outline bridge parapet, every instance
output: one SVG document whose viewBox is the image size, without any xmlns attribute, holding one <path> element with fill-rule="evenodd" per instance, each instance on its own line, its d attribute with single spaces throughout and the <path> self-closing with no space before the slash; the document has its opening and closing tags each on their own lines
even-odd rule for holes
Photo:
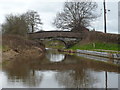
<svg viewBox="0 0 120 90">
<path fill-rule="evenodd" d="M 29 36 L 34 39 L 39 39 L 52 38 L 60 37 L 65 38 L 82 38 L 82 34 L 81 33 L 77 33 L 68 31 L 59 31 L 61 32 L 57 31 L 45 31 L 43 32 L 44 31 L 37 33 L 30 33 Z"/>
</svg>

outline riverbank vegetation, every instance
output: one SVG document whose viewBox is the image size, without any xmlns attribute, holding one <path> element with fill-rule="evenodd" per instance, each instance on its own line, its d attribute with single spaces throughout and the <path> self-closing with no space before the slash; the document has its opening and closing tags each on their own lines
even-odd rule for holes
<svg viewBox="0 0 120 90">
<path fill-rule="evenodd" d="M 28 36 L 28 33 L 32 33 L 36 31 L 37 29 L 41 30 L 40 27 L 42 24 L 41 20 L 39 16 L 40 16 L 37 12 L 33 10 L 30 10 L 22 14 L 15 14 L 17 15 L 10 14 L 5 17 L 5 22 L 1 25 L 2 35 L 2 43 L 0 47 L 2 53 L 2 57 L 3 61 L 7 60 L 11 60 L 15 58 L 16 56 L 21 55 L 25 56 L 26 58 L 28 57 L 30 58 L 39 56 L 39 54 L 44 52 L 45 50 L 45 49 L 44 45 L 40 42 L 35 41 L 31 40 Z"/>
<path fill-rule="evenodd" d="M 84 45 L 81 45 L 77 44 L 70 48 L 70 49 L 77 50 L 75 49 L 88 50 L 98 50 L 96 49 L 101 50 L 99 49 L 104 50 L 113 50 L 118 51 L 118 49 L 120 46 L 120 45 L 116 44 L 107 43 L 99 42 L 94 42 L 92 43 L 92 42 Z"/>
<path fill-rule="evenodd" d="M 16 35 L 3 35 L 2 39 L 3 37 L 2 46 L 3 46 L 2 49 L 2 57 L 3 63 L 10 60 L 14 60 L 14 58 L 20 56 L 28 58 L 35 58 L 39 56 L 40 56 L 41 53 L 44 53 L 45 49 L 44 45 L 39 42 L 34 42 L 36 41 L 29 40 L 23 37 Z"/>
<path fill-rule="evenodd" d="M 85 32 L 84 35 L 83 39 L 78 43 L 72 47 L 70 48 L 72 49 L 76 50 L 74 49 L 90 50 L 100 49 L 103 50 L 113 50 L 118 51 L 118 50 L 120 46 L 119 38 L 119 34 L 113 34 L 105 33 L 94 31 L 87 31 L 89 32 Z"/>
<path fill-rule="evenodd" d="M 78 49 L 83 50 L 89 50 L 103 52 L 116 53 L 120 53 L 120 52 L 118 52 L 120 48 L 118 47 L 120 47 L 119 34 L 113 34 L 105 33 L 94 31 L 87 31 L 89 32 L 85 32 L 84 35 L 83 39 L 80 41 L 75 45 L 69 48 L 68 50 L 73 50 L 73 51 Z"/>
</svg>

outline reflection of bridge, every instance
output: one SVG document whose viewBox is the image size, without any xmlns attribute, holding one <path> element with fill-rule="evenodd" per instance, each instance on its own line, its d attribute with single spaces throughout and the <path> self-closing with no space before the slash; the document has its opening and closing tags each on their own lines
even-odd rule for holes
<svg viewBox="0 0 120 90">
<path fill-rule="evenodd" d="M 64 42 L 67 48 L 73 45 L 78 42 L 78 41 L 82 39 L 82 34 L 77 32 L 76 34 L 76 32 L 64 31 L 38 31 L 40 32 L 33 33 L 29 33 L 29 37 L 33 39 L 44 40 L 49 40 L 47 39 L 52 40 L 59 40 Z"/>
<path fill-rule="evenodd" d="M 89 69 L 97 71 L 102 71 L 113 72 L 120 73 L 120 71 L 117 69 L 120 68 L 120 66 L 116 65 L 103 62 L 97 62 L 93 60 L 87 59 L 82 59 L 78 57 L 76 57 L 73 55 L 66 55 L 64 59 L 65 60 L 63 60 L 60 62 L 53 62 L 55 63 L 51 62 L 47 62 L 43 64 L 35 65 L 32 66 L 32 69 L 36 69 L 39 70 L 37 69 L 42 70 L 84 70 L 82 69 L 86 70 Z"/>
</svg>

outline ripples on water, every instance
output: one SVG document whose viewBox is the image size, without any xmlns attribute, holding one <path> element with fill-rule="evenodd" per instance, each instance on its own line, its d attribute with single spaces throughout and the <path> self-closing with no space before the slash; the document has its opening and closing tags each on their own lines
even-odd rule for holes
<svg viewBox="0 0 120 90">
<path fill-rule="evenodd" d="M 73 55 L 71 55 L 60 53 L 55 50 L 50 50 L 48 49 L 46 53 L 46 55 L 42 55 L 38 60 L 21 60 L 20 58 L 16 60 L 14 60 L 8 63 L 7 65 L 3 66 L 3 70 L 1 71 L 0 72 L 0 76 L 3 78 L 0 78 L 0 81 L 2 81 L 2 87 L 7 88 L 7 87 L 16 88 L 22 87 L 23 88 L 28 88 L 32 87 L 41 88 L 107 88 L 118 88 L 118 76 L 120 72 L 118 72 L 118 67 L 112 64 L 108 64 L 100 62 L 96 62 L 89 60 L 80 58 Z M 107 86 L 106 84 L 107 82 Z"/>
</svg>

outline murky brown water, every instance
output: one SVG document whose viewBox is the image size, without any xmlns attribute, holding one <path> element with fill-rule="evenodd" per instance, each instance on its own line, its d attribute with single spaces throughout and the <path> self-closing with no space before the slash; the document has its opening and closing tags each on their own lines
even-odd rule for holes
<svg viewBox="0 0 120 90">
<path fill-rule="evenodd" d="M 118 80 L 120 72 L 117 66 L 110 63 L 111 64 L 109 64 L 102 62 L 97 62 L 93 60 L 90 60 L 79 57 L 77 57 L 82 55 L 74 56 L 76 55 L 71 55 L 60 53 L 55 50 L 47 50 L 47 51 L 46 55 L 41 55 L 41 57 L 40 58 L 36 58 L 36 60 L 28 60 L 20 59 L 14 60 L 3 66 L 3 70 L 0 71 L 0 79 L 2 82 L 2 86 L 0 87 L 7 88 L 50 88 L 118 88 Z M 102 61 L 105 58 L 101 58 Z"/>
</svg>

